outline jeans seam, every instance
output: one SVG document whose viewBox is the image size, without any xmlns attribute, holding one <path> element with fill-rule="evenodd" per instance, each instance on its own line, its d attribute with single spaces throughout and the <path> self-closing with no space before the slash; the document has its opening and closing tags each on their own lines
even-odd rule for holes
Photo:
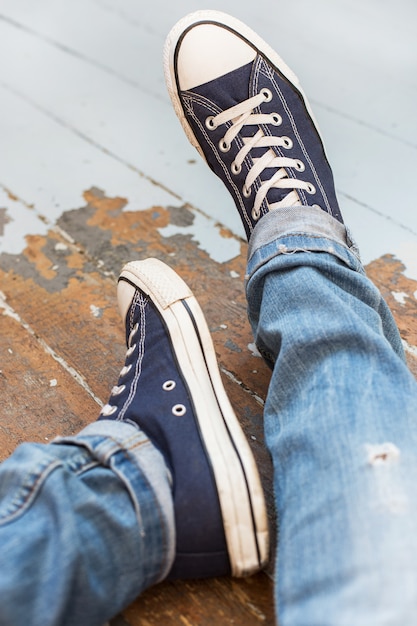
<svg viewBox="0 0 417 626">
<path fill-rule="evenodd" d="M 42 468 L 29 484 L 25 485 L 24 483 L 16 490 L 16 494 L 8 507 L 10 509 L 15 509 L 8 513 L 6 512 L 0 516 L 0 525 L 6 525 L 21 515 L 23 515 L 38 495 L 40 487 L 51 474 L 57 469 L 63 466 L 63 462 L 60 460 L 53 459 L 55 460 L 49 460 Z"/>
<path fill-rule="evenodd" d="M 137 432 L 127 439 L 119 440 L 110 435 L 104 437 L 100 435 L 98 443 L 95 436 L 89 435 L 86 436 L 58 438 L 52 442 L 52 444 L 59 445 L 72 445 L 82 447 L 98 459 L 100 464 L 107 466 L 110 459 L 121 450 L 127 450 L 132 449 L 145 443 L 149 443 L 149 438 L 144 441 L 134 442 L 137 437 Z M 113 444 L 107 451 L 109 441 Z"/>
</svg>

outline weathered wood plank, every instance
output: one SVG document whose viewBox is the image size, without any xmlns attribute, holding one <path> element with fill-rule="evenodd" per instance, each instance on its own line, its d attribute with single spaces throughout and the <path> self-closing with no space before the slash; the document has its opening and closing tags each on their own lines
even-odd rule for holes
<svg viewBox="0 0 417 626">
<path fill-rule="evenodd" d="M 58 224 L 76 240 L 76 245 L 71 245 L 56 232 L 52 231 L 46 236 L 29 237 L 27 249 L 20 255 L 1 255 L 0 260 L 0 278 L 2 287 L 13 307 L 58 353 L 63 355 L 76 370 L 85 373 L 97 395 L 106 395 L 106 386 L 118 370 L 124 354 L 122 325 L 117 310 L 115 298 L 115 279 L 124 263 L 137 258 L 156 256 L 168 263 L 186 280 L 198 298 L 207 318 L 221 366 L 251 392 L 242 397 L 253 398 L 260 416 L 263 409 L 254 396 L 265 397 L 270 371 L 248 346 L 253 341 L 246 317 L 246 302 L 242 283 L 245 270 L 244 256 L 238 257 L 228 263 L 220 264 L 214 262 L 188 237 L 181 235 L 163 238 L 158 231 L 172 220 L 193 219 L 193 214 L 186 208 L 178 209 L 155 207 L 145 211 L 123 211 L 124 199 L 108 199 L 97 191 L 86 192 L 87 203 L 84 207 L 64 214 Z M 76 336 L 82 337 L 82 347 L 75 340 Z"/>
<path fill-rule="evenodd" d="M 98 416 L 99 408 L 97 404 L 74 379 L 72 375 L 48 353 L 45 346 L 8 312 L 1 314 L 2 308 L 0 303 L 0 390 L 2 401 L 0 412 L 0 461 L 10 455 L 18 444 L 27 441 L 48 442 L 58 434 L 74 434 Z"/>
<path fill-rule="evenodd" d="M 243 626 L 254 626 L 258 624 L 271 626 L 275 623 L 271 581 L 265 574 L 261 573 L 246 579 L 238 579 L 222 578 L 204 581 L 166 582 L 146 592 L 123 613 L 130 626 L 176 626 L 180 624 L 186 626 L 228 626 L 232 624 Z"/>
</svg>

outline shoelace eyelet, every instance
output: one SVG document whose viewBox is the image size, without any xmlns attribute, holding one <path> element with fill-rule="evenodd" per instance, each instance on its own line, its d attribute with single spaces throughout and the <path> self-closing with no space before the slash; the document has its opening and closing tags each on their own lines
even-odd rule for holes
<svg viewBox="0 0 417 626">
<path fill-rule="evenodd" d="M 242 167 L 237 165 L 234 161 L 231 165 L 231 170 L 234 175 L 237 175 L 241 173 L 242 169 Z"/>
<path fill-rule="evenodd" d="M 210 116 L 206 118 L 205 123 L 206 127 L 210 130 L 215 130 L 217 127 L 216 123 L 214 121 L 214 116 Z"/>
<path fill-rule="evenodd" d="M 168 380 L 163 383 L 162 388 L 165 391 L 172 391 L 176 386 L 176 382 L 172 380 Z"/>
<path fill-rule="evenodd" d="M 219 143 L 219 148 L 221 151 L 221 152 L 225 153 L 229 151 L 231 147 L 231 144 L 228 144 L 223 138 Z"/>
<path fill-rule="evenodd" d="M 305 171 L 305 167 L 304 163 L 300 160 L 296 160 L 295 163 L 295 169 L 297 169 L 297 171 L 301 172 Z"/>
<path fill-rule="evenodd" d="M 104 405 L 101 411 L 101 415 L 105 416 L 103 417 L 108 417 L 114 414 L 117 410 L 117 406 L 114 406 L 107 404 L 105 405 Z"/>
<path fill-rule="evenodd" d="M 264 101 L 267 102 L 271 101 L 273 97 L 272 93 L 269 89 L 265 88 L 263 88 L 260 93 L 264 96 Z"/>
<path fill-rule="evenodd" d="M 183 416 L 186 412 L 186 408 L 184 405 L 180 404 L 177 404 L 172 407 L 172 412 L 175 416 L 179 416 L 179 417 Z"/>
<path fill-rule="evenodd" d="M 126 353 L 126 357 L 129 357 L 133 353 L 136 348 L 136 345 L 138 344 L 133 344 L 132 346 L 127 349 Z"/>
<path fill-rule="evenodd" d="M 314 195 L 316 193 L 316 189 L 312 183 L 307 183 L 307 193 L 311 194 L 309 195 Z"/>
<path fill-rule="evenodd" d="M 277 113 L 272 113 L 271 116 L 271 124 L 278 126 L 282 124 L 282 117 Z"/>
<path fill-rule="evenodd" d="M 132 364 L 131 364 L 124 366 L 120 372 L 120 377 L 122 377 L 126 376 L 132 367 Z"/>
<path fill-rule="evenodd" d="M 247 198 L 251 197 L 252 189 L 250 186 L 248 190 L 245 184 L 242 189 L 243 195 Z"/>
<path fill-rule="evenodd" d="M 252 209 L 251 215 L 254 221 L 256 221 L 258 220 L 260 216 L 260 212 L 259 210 L 255 211 L 255 209 Z"/>
<path fill-rule="evenodd" d="M 121 385 L 119 386 L 114 386 L 111 391 L 111 395 L 113 396 L 117 396 L 121 394 L 126 389 L 126 385 Z"/>
<path fill-rule="evenodd" d="M 281 138 L 283 139 L 284 144 L 284 148 L 289 149 L 291 149 L 293 146 L 293 142 L 289 137 L 285 136 Z"/>
</svg>

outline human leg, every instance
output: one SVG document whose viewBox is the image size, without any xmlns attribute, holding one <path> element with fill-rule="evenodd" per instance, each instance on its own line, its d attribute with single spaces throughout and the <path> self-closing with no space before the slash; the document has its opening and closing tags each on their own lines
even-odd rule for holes
<svg viewBox="0 0 417 626">
<path fill-rule="evenodd" d="M 323 144 L 306 99 L 293 73 L 259 37 L 231 16 L 205 10 L 185 18 L 169 33 L 165 50 L 166 80 L 174 107 L 188 137 L 229 190 L 241 216 L 250 244 L 247 290 L 250 319 L 259 349 L 274 370 L 265 408 L 266 439 L 273 458 L 279 529 L 276 593 L 280 626 L 412 623 L 416 607 L 416 457 L 415 453 L 417 396 L 416 384 L 405 366 L 399 335 L 391 316 L 379 293 L 367 280 L 343 222 Z"/>
<path fill-rule="evenodd" d="M 168 577 L 201 577 L 231 573 L 240 577 L 261 568 L 268 555 L 268 532 L 263 495 L 254 459 L 222 386 L 210 337 L 203 315 L 189 289 L 174 272 L 156 260 L 127 264 L 122 273 L 118 289 L 119 306 L 126 324 L 127 360 L 98 420 L 74 437 L 60 438 L 50 445 L 24 444 L 0 468 L 0 594 L 0 624 L 100 626 L 150 585 Z"/>
<path fill-rule="evenodd" d="M 349 625 L 412 624 L 416 610 L 417 556 L 417 454 L 417 386 L 404 361 L 397 329 L 381 295 L 365 276 L 357 259 L 338 236 L 320 238 L 320 223 L 332 220 L 316 211 L 315 215 L 303 215 L 311 230 L 289 232 L 278 214 L 268 216 L 254 233 L 253 254 L 249 262 L 247 290 L 250 317 L 257 345 L 273 369 L 264 415 L 266 439 L 274 461 L 274 479 L 279 526 L 276 595 L 280 624 Z M 256 235 L 271 227 L 276 231 L 270 242 L 257 247 Z M 294 214 L 310 209 L 288 210 L 296 222 L 302 215 Z"/>
<path fill-rule="evenodd" d="M 174 556 L 175 535 L 172 497 L 168 474 L 162 456 L 143 433 L 133 426 L 106 421 L 92 423 L 75 437 L 62 439 L 51 444 L 23 444 L 0 467 L 0 624 L 43 626 L 47 625 L 100 626 L 123 608 L 146 588 L 167 576 Z"/>
</svg>

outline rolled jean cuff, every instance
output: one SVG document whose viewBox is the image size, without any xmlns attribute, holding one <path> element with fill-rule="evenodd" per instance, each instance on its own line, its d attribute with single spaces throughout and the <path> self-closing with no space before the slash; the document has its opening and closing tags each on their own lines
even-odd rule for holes
<svg viewBox="0 0 417 626">
<path fill-rule="evenodd" d="M 152 583 L 156 583 L 166 578 L 171 568 L 175 555 L 175 528 L 171 484 L 172 480 L 162 455 L 153 445 L 143 431 L 134 425 L 114 420 L 99 420 L 88 425 L 75 436 L 57 437 L 50 443 L 75 445 L 86 449 L 94 460 L 103 466 L 111 468 L 122 482 L 129 493 L 135 509 L 139 531 L 143 537 L 154 534 L 155 543 L 160 546 L 160 555 L 155 560 L 155 564 L 159 560 L 158 573 Z M 150 517 L 140 502 L 145 488 L 151 489 L 155 497 L 155 503 Z"/>
<path fill-rule="evenodd" d="M 274 257 L 283 254 L 293 254 L 297 252 L 327 252 L 337 257 L 352 269 L 361 273 L 364 272 L 360 259 L 358 248 L 346 226 L 318 207 L 293 206 L 271 211 L 263 217 L 257 225 L 252 234 L 249 242 L 247 280 L 262 266 Z"/>
</svg>

